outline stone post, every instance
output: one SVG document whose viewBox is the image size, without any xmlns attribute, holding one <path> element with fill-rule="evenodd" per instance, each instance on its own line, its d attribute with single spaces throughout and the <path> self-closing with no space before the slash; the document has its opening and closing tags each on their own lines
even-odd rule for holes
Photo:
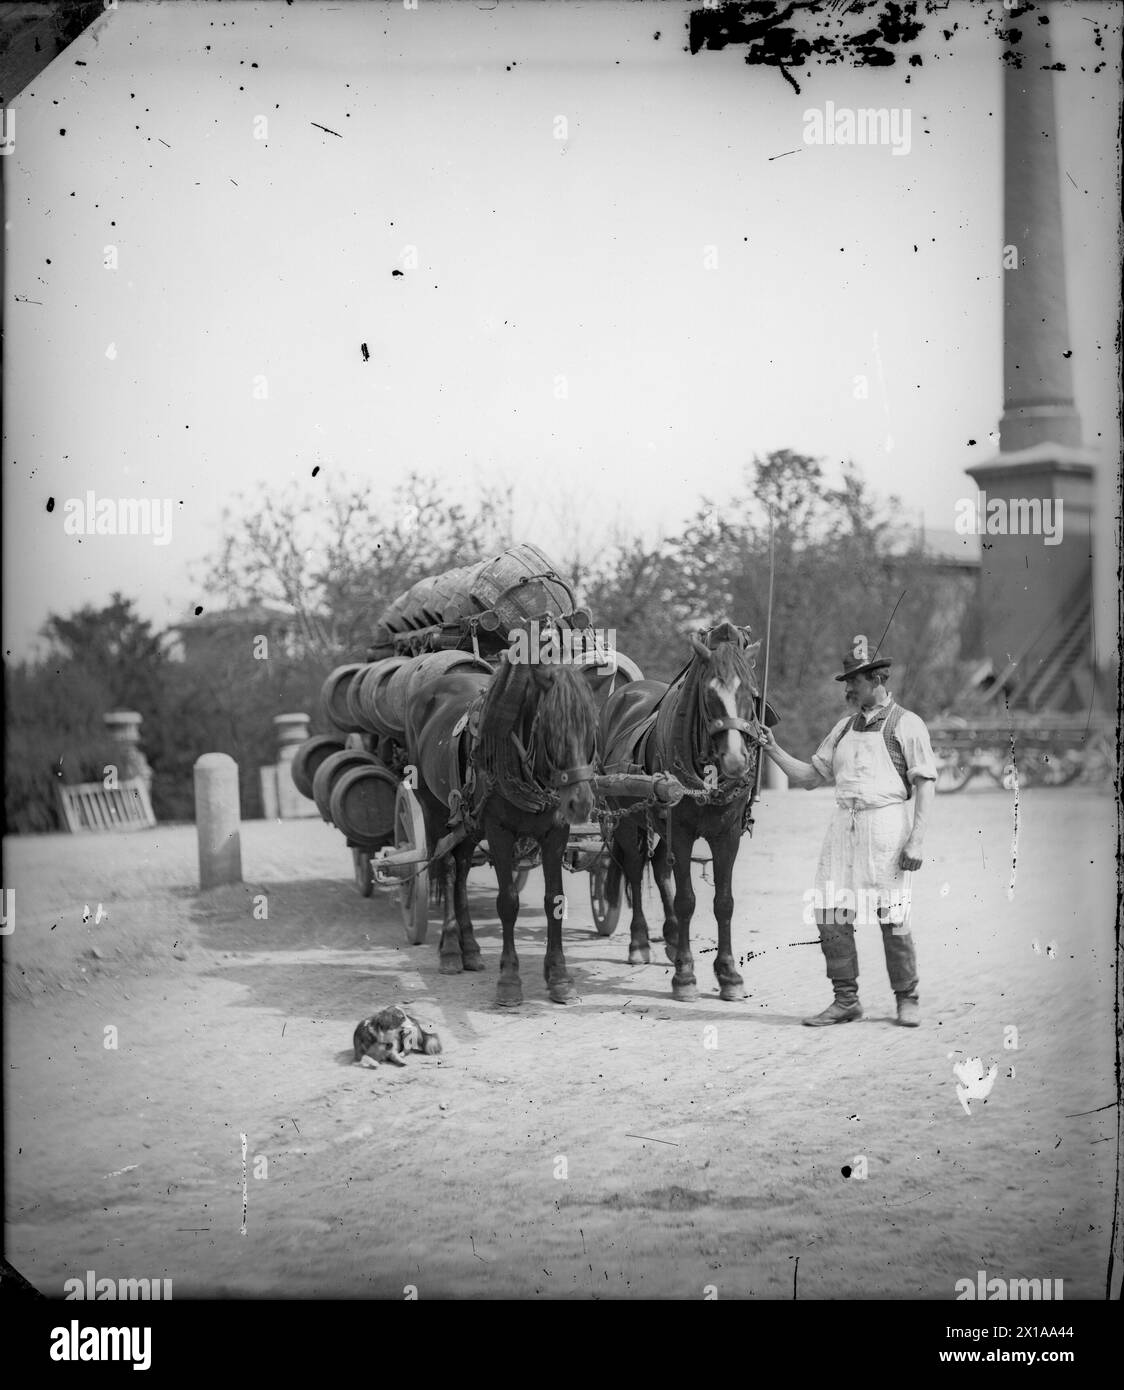
<svg viewBox="0 0 1124 1390">
<path fill-rule="evenodd" d="M 242 882 L 240 842 L 240 808 L 238 766 L 232 757 L 221 753 L 209 753 L 199 756 L 194 767 L 195 814 L 198 844 L 200 887 L 205 890 L 220 885 Z"/>
<path fill-rule="evenodd" d="M 110 737 L 121 745 L 121 759 L 120 780 L 139 778 L 144 782 L 147 791 L 151 792 L 152 772 L 140 744 L 140 727 L 143 721 L 142 715 L 134 711 L 117 710 L 106 713 L 103 719 Z"/>
<path fill-rule="evenodd" d="M 283 820 L 306 818 L 318 815 L 316 805 L 300 795 L 293 783 L 291 766 L 296 751 L 310 736 L 310 715 L 303 713 L 289 713 L 273 717 L 278 745 L 278 759 L 275 766 L 261 769 L 265 818 L 279 818 Z"/>
</svg>

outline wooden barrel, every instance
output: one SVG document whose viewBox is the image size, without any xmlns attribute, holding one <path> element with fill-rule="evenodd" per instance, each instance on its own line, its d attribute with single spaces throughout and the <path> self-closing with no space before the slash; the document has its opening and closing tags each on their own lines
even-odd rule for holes
<svg viewBox="0 0 1124 1390">
<path fill-rule="evenodd" d="M 359 667 L 347 685 L 345 700 L 351 721 L 352 729 L 367 732 L 371 732 L 366 721 L 359 699 L 360 690 L 363 680 L 375 663 L 368 661 Z"/>
<path fill-rule="evenodd" d="M 321 705 L 326 718 L 337 728 L 346 733 L 353 730 L 352 716 L 347 704 L 347 693 L 349 684 L 354 676 L 361 668 L 364 663 L 352 663 L 334 668 L 323 684 L 321 691 Z"/>
<path fill-rule="evenodd" d="M 328 756 L 344 750 L 344 744 L 339 738 L 331 735 L 318 735 L 306 741 L 299 747 L 290 764 L 292 780 L 301 795 L 309 799 L 313 799 L 313 779 L 319 767 Z"/>
<path fill-rule="evenodd" d="M 313 777 L 313 797 L 323 820 L 331 822 L 330 805 L 330 797 L 333 786 L 341 773 L 351 768 L 364 765 L 380 765 L 378 759 L 363 750 L 349 749 L 331 755 L 324 760 Z"/>
<path fill-rule="evenodd" d="M 601 709 L 611 694 L 623 685 L 633 681 L 644 679 L 642 670 L 637 663 L 618 651 L 615 654 L 615 670 L 607 671 L 605 667 L 587 663 L 583 664 L 580 668 L 590 687 L 596 706 Z"/>
<path fill-rule="evenodd" d="M 360 727 L 367 731 L 376 733 L 385 737 L 392 736 L 391 729 L 387 726 L 383 713 L 386 696 L 386 687 L 392 677 L 409 658 L 393 656 L 371 664 L 365 667 L 358 682 L 358 687 L 349 692 L 351 701 L 360 717 Z"/>
<path fill-rule="evenodd" d="M 399 780 L 381 764 L 358 765 L 344 771 L 334 782 L 330 796 L 329 809 L 332 823 L 345 834 L 348 841 L 362 849 L 373 849 L 394 841 L 395 805 Z"/>
<path fill-rule="evenodd" d="M 562 580 L 553 561 L 536 546 L 526 544 L 514 547 L 480 565 L 472 579 L 470 589 L 472 599 L 479 610 L 493 612 L 499 620 L 499 630 L 504 633 L 534 618 L 546 615 L 563 618 L 573 610 L 574 600 L 568 585 Z"/>
<path fill-rule="evenodd" d="M 398 666 L 380 687 L 376 712 L 380 723 L 380 732 L 399 741 L 404 740 L 408 683 L 417 662 L 426 658 L 402 658 Z"/>
<path fill-rule="evenodd" d="M 412 662 L 406 681 L 404 711 L 413 702 L 429 682 L 452 670 L 470 670 L 492 675 L 494 668 L 481 658 L 476 658 L 472 652 L 453 649 L 425 654 Z"/>
</svg>

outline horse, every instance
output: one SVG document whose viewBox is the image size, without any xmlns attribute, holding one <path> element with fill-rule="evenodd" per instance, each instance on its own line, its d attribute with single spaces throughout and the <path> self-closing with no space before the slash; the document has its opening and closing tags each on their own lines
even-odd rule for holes
<svg viewBox="0 0 1124 1390">
<path fill-rule="evenodd" d="M 504 930 L 496 1003 L 509 1008 L 524 1000 L 513 933 L 520 902 L 515 885 L 516 845 L 523 836 L 533 838 L 541 848 L 548 929 L 544 976 L 551 1001 L 565 1003 L 576 992 L 561 948 L 565 898 L 562 888 L 562 858 L 571 825 L 590 821 L 595 805 L 592 781 L 597 773 L 597 713 L 587 680 L 570 664 L 513 663 L 505 653 L 495 674 L 452 672 L 426 685 L 407 717 L 407 751 L 418 773 L 418 793 L 426 820 L 428 843 L 436 843 L 452 824 L 464 827 L 464 837 L 444 859 L 445 908 L 440 947 L 441 973 L 484 968 L 468 912 L 467 879 L 474 846 L 485 838 L 498 880 L 497 910 Z"/>
<path fill-rule="evenodd" d="M 652 679 L 630 683 L 609 698 L 601 715 L 601 736 L 606 772 L 624 768 L 673 773 L 687 789 L 684 799 L 673 811 L 651 811 L 660 839 L 650 857 L 664 912 L 664 950 L 675 965 L 671 995 L 680 1002 L 698 998 L 690 944 L 690 926 L 696 903 L 691 878 L 691 854 L 696 838 L 706 839 L 713 856 L 715 918 L 718 925 L 718 951 L 714 965 L 723 1001 L 745 998 L 744 981 L 736 968 L 731 947 L 732 875 L 756 777 L 761 721 L 772 726 L 779 718 L 768 705 L 763 712 L 754 669 L 761 642 L 751 642 L 749 630 L 724 621 L 708 633 L 691 634 L 692 659 L 670 686 Z M 606 887 L 610 902 L 617 902 L 622 872 L 627 881 L 632 909 L 629 964 L 650 962 L 648 929 L 642 908 L 641 879 L 648 852 L 648 827 L 622 817 L 613 833 L 613 861 Z M 672 898 L 671 865 L 676 880 Z"/>
</svg>

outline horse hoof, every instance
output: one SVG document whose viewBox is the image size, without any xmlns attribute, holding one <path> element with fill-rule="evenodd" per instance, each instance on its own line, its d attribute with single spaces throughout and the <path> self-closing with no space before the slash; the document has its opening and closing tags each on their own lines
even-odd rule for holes
<svg viewBox="0 0 1124 1390">
<path fill-rule="evenodd" d="M 466 967 L 462 962 L 462 958 L 459 955 L 455 956 L 442 956 L 440 962 L 440 973 L 444 975 L 452 975 L 461 973 Z"/>
<path fill-rule="evenodd" d="M 720 999 L 726 1001 L 733 1001 L 742 1000 L 749 997 L 743 983 L 723 982 L 720 985 Z"/>
<path fill-rule="evenodd" d="M 575 988 L 572 981 L 564 979 L 549 986 L 549 997 L 552 1002 L 563 1004 L 568 1002 L 575 996 Z"/>
<path fill-rule="evenodd" d="M 514 1007 L 522 1004 L 523 998 L 521 983 L 518 979 L 510 980 L 501 979 L 497 989 L 496 1004 L 502 1007 Z"/>
<path fill-rule="evenodd" d="M 679 1002 L 695 1002 L 698 996 L 697 984 L 693 982 L 681 984 L 673 981 L 672 986 L 672 997 Z"/>
<path fill-rule="evenodd" d="M 463 969 L 467 972 L 477 972 L 485 970 L 486 966 L 480 950 L 473 953 L 468 953 L 463 955 Z"/>
<path fill-rule="evenodd" d="M 650 948 L 646 946 L 639 947 L 635 946 L 630 948 L 627 962 L 631 965 L 646 965 L 650 963 Z"/>
</svg>

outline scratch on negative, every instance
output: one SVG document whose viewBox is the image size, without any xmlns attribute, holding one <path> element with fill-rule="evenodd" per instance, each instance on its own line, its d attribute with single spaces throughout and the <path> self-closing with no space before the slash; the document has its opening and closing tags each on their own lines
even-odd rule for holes
<svg viewBox="0 0 1124 1390">
<path fill-rule="evenodd" d="M 247 1184 L 247 1148 L 248 1144 L 247 1135 L 243 1133 L 239 1136 L 241 1140 L 242 1158 L 243 1198 L 242 1221 L 240 1233 L 244 1237 L 247 1232 L 248 1191 Z"/>
<path fill-rule="evenodd" d="M 1011 761 L 1013 790 L 1014 795 L 1013 802 L 1012 866 L 1011 876 L 1007 891 L 1008 900 L 1013 900 L 1015 892 L 1015 886 L 1017 871 L 1018 838 L 1019 828 L 1019 782 L 1016 756 L 1014 728 L 1012 723 L 1010 730 Z"/>
</svg>

